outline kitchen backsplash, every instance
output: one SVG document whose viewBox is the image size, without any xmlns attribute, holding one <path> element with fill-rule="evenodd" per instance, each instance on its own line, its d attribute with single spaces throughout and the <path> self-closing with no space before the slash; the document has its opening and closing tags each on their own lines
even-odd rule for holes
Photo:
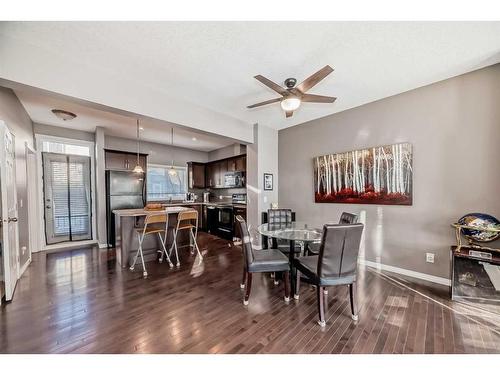
<svg viewBox="0 0 500 375">
<path fill-rule="evenodd" d="M 234 188 L 232 189 L 189 189 L 189 192 L 196 194 L 198 197 L 198 201 L 203 201 L 203 194 L 206 190 L 210 192 L 210 202 L 232 202 L 232 194 L 238 194 L 236 193 L 242 194 L 240 193 L 246 194 L 246 188 Z"/>
</svg>

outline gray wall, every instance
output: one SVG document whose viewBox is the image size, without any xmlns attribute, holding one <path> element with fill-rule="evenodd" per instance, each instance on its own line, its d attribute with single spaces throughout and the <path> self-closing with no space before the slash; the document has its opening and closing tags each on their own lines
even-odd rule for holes
<svg viewBox="0 0 500 375">
<path fill-rule="evenodd" d="M 71 139 L 82 140 L 87 141 L 94 142 L 95 138 L 94 133 L 55 126 L 48 125 L 36 123 L 34 123 L 34 133 Z"/>
<path fill-rule="evenodd" d="M 279 131 L 279 192 L 280 206 L 296 209 L 298 219 L 317 224 L 338 220 L 342 211 L 357 212 L 365 211 L 366 224 L 362 250 L 367 260 L 378 261 L 384 264 L 442 277 L 449 278 L 449 246 L 455 242 L 450 224 L 467 212 L 485 212 L 500 218 L 500 202 L 498 195 L 500 184 L 500 173 L 497 166 L 500 154 L 500 64 L 447 80 L 290 128 Z M 314 204 L 312 157 L 325 154 L 359 149 L 372 146 L 392 144 L 398 142 L 409 142 L 413 144 L 414 160 L 414 206 L 389 206 L 334 204 Z M 434 252 L 436 256 L 434 265 L 425 262 L 425 252 Z"/>
<path fill-rule="evenodd" d="M 173 146 L 140 141 L 140 152 L 148 154 L 148 163 L 159 164 L 170 164 L 174 156 L 174 164 L 178 166 L 186 166 L 187 161 L 208 162 L 208 152 L 198 151 Z M 137 152 L 137 144 L 135 140 L 128 139 L 109 136 L 105 136 L 105 148 L 110 149 L 131 152 Z"/>
<path fill-rule="evenodd" d="M 246 153 L 246 146 L 238 143 L 236 143 L 231 145 L 218 149 L 208 152 L 208 161 L 213 161 L 231 157 Z"/>
<path fill-rule="evenodd" d="M 18 202 L 19 236 L 20 266 L 24 265 L 29 257 L 29 252 L 22 248 L 29 249 L 28 210 L 26 164 L 26 143 L 33 149 L 33 125 L 31 120 L 24 108 L 12 90 L 0 87 L 0 119 L 4 121 L 15 136 L 16 163 L 17 196 Z"/>
</svg>

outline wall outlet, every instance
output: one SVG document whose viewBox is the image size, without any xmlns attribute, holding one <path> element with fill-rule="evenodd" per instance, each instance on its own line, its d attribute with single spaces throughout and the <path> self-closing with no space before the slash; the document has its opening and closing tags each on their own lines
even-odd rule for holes
<svg viewBox="0 0 500 375">
<path fill-rule="evenodd" d="M 435 255 L 434 253 L 426 253 L 426 262 L 429 263 L 434 263 L 434 259 Z"/>
</svg>

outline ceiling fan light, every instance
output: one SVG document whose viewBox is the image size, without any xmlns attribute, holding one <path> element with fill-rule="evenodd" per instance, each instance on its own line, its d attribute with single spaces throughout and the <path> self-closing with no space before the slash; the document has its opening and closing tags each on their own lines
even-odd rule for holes
<svg viewBox="0 0 500 375">
<path fill-rule="evenodd" d="M 281 101 L 281 108 L 285 111 L 293 111 L 299 108 L 301 101 L 299 98 L 293 97 L 288 97 Z"/>
</svg>

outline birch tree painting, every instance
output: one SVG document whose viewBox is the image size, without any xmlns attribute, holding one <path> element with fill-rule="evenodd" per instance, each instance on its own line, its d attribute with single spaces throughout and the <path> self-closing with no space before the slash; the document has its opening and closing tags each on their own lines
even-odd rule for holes
<svg viewBox="0 0 500 375">
<path fill-rule="evenodd" d="M 412 205 L 412 148 L 410 143 L 403 143 L 386 146 L 382 146 L 336 154 L 314 157 L 314 171 L 315 203 L 358 203 L 400 205 Z"/>
</svg>

